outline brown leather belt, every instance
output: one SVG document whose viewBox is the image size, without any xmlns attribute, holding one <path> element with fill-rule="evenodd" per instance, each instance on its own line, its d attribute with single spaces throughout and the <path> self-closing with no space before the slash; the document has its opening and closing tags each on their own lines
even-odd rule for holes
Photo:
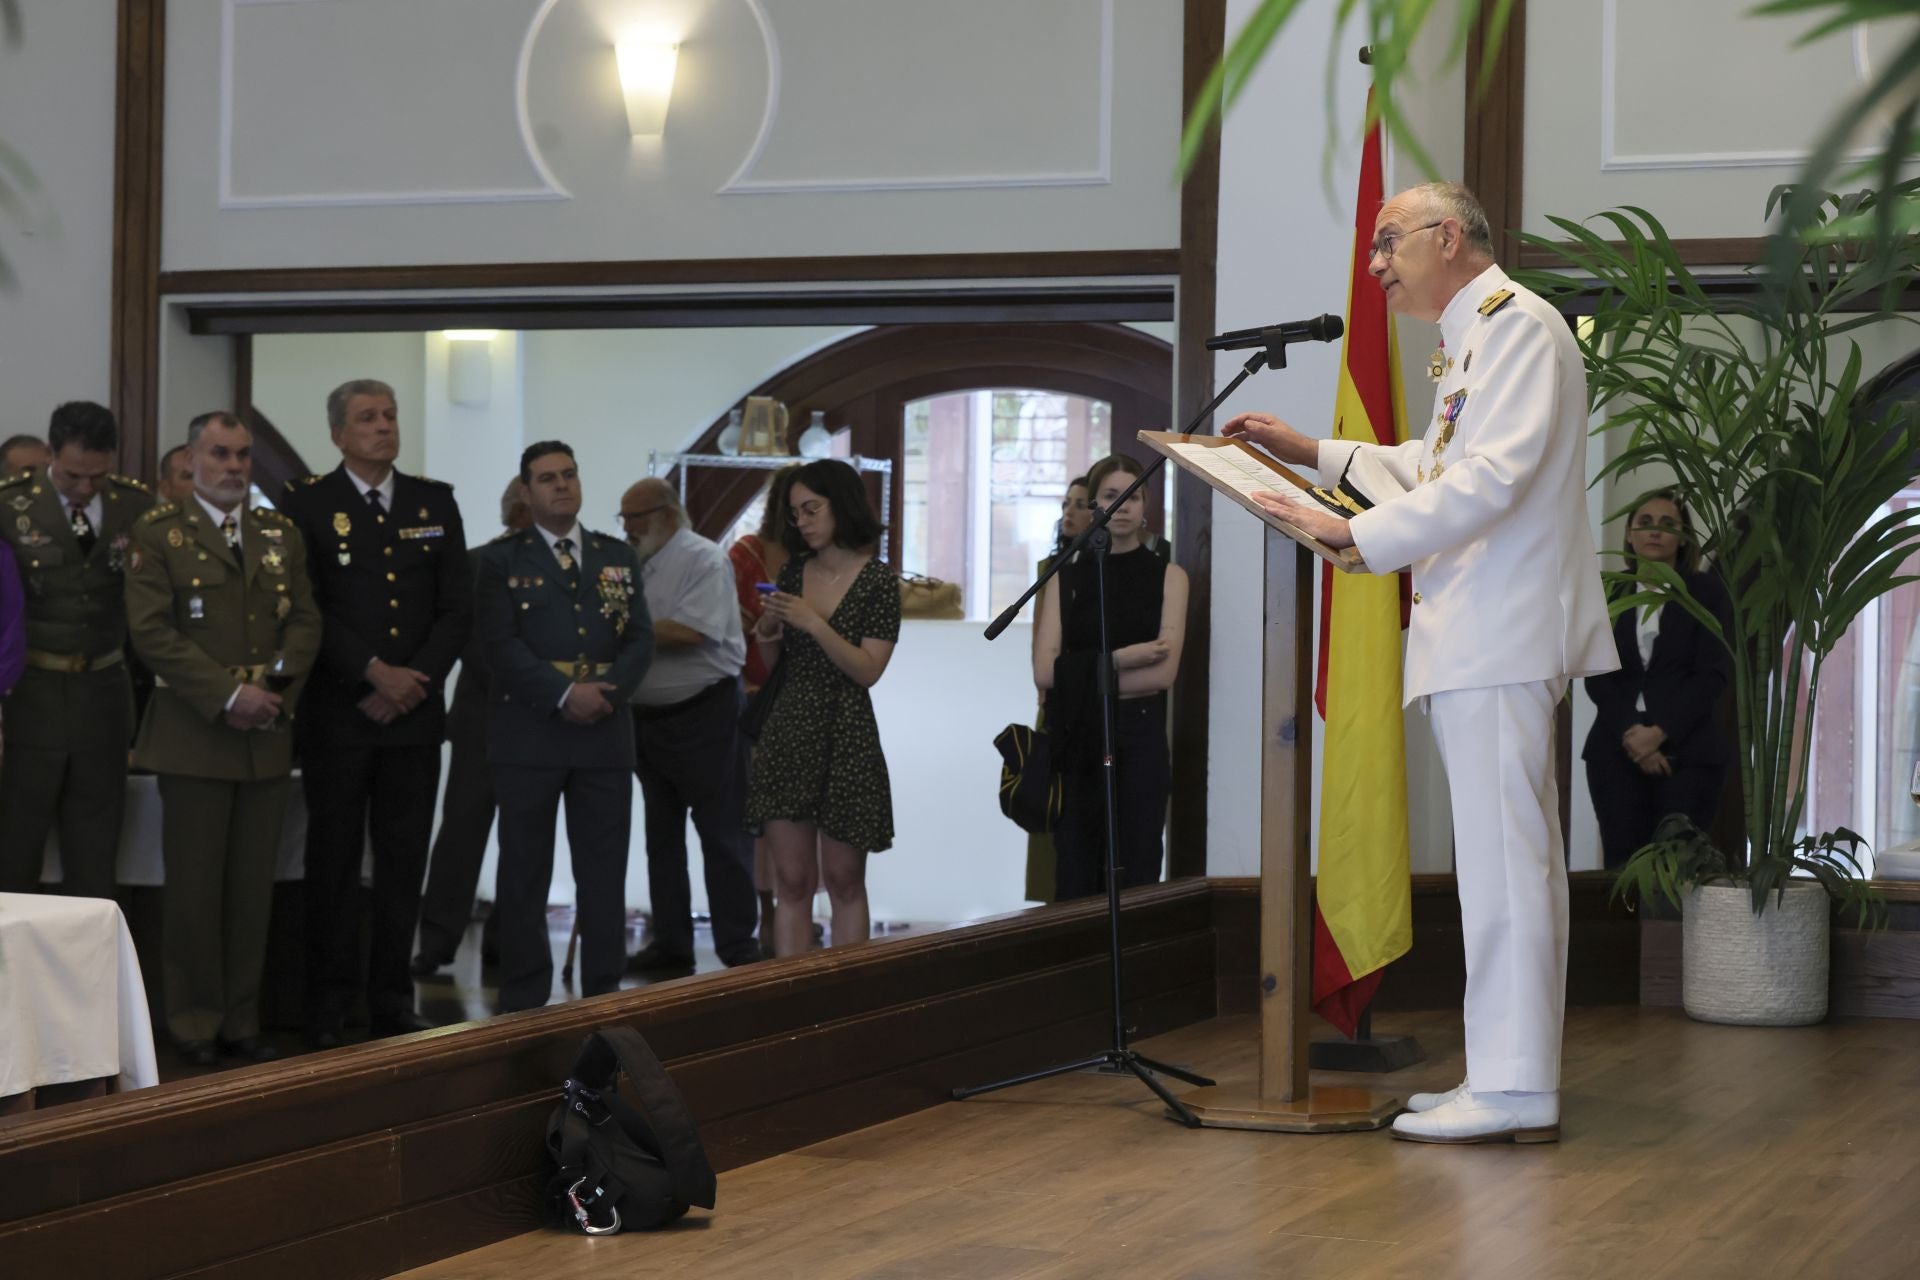
<svg viewBox="0 0 1920 1280">
<path fill-rule="evenodd" d="M 613 663 L 595 663 L 582 659 L 577 661 L 559 660 L 549 660 L 552 666 L 575 683 L 580 683 L 607 675 L 611 672 Z"/>
<path fill-rule="evenodd" d="M 76 674 L 108 668 L 121 663 L 124 659 L 124 652 L 117 650 L 97 656 L 59 654 L 30 648 L 25 651 L 25 661 L 27 666 L 39 669 L 70 674 Z"/>
<path fill-rule="evenodd" d="M 269 668 L 267 664 L 256 664 L 249 666 L 233 666 L 226 668 L 229 675 L 241 683 L 261 684 Z M 155 675 L 154 682 L 156 687 L 166 688 L 171 686 L 165 678 Z"/>
</svg>

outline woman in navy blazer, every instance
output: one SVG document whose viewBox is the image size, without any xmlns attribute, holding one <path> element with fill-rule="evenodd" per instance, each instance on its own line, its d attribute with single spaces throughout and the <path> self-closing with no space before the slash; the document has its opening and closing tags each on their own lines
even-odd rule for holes
<svg viewBox="0 0 1920 1280">
<path fill-rule="evenodd" d="M 1669 813 L 1685 813 L 1705 831 L 1717 806 L 1729 755 L 1729 744 L 1716 716 L 1716 706 L 1732 674 L 1732 657 L 1724 645 L 1681 605 L 1669 602 L 1650 616 L 1644 608 L 1629 609 L 1614 620 L 1613 631 L 1621 663 L 1618 671 L 1586 678 L 1586 689 L 1598 712 L 1582 753 L 1599 824 L 1606 867 L 1620 867 L 1649 840 L 1658 821 Z M 1624 541 L 1629 572 L 1643 560 L 1669 564 L 1683 576 L 1691 594 L 1731 631 L 1731 605 L 1724 587 L 1712 570 L 1701 571 L 1685 505 L 1674 491 L 1659 491 L 1644 498 L 1631 515 Z"/>
</svg>

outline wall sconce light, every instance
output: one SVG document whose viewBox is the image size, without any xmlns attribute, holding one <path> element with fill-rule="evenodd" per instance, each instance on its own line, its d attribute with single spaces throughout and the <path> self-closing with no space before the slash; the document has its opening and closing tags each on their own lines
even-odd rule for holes
<svg viewBox="0 0 1920 1280">
<path fill-rule="evenodd" d="M 616 58 L 631 134 L 637 137 L 657 137 L 662 135 L 670 101 L 677 62 L 678 46 L 627 39 L 615 45 Z"/>
<path fill-rule="evenodd" d="M 444 332 L 448 343 L 448 396 L 453 403 L 474 407 L 485 406 L 490 399 L 491 383 L 490 343 L 497 334 L 497 330 L 449 330 Z"/>
</svg>

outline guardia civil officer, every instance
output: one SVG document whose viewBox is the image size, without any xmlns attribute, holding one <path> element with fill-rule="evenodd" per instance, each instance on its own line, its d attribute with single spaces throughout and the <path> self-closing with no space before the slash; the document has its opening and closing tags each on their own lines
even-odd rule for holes
<svg viewBox="0 0 1920 1280">
<path fill-rule="evenodd" d="M 332 390 L 326 404 L 330 434 L 343 459 L 333 471 L 289 482 L 281 506 L 300 528 L 324 625 L 322 649 L 302 707 L 301 766 L 308 813 L 306 872 L 308 1040 L 316 1049 L 338 1045 L 360 981 L 363 912 L 360 888 L 364 850 L 371 843 L 373 872 L 364 987 L 371 1030 L 377 1036 L 421 1030 L 434 1025 L 416 1012 L 410 957 L 433 823 L 445 725 L 444 683 L 471 629 L 472 585 L 461 516 L 450 484 L 401 473 L 394 466 L 401 441 L 394 390 L 382 381 L 357 378 Z"/>
<path fill-rule="evenodd" d="M 111 473 L 118 444 L 117 423 L 105 406 L 77 400 L 55 408 L 49 426 L 50 460 L 0 481 L 0 537 L 10 546 L 25 591 L 26 669 L 6 703 L 6 751 L 0 759 L 0 891 L 25 892 L 37 888 L 49 833 L 58 830 L 64 893 L 111 898 L 122 822 L 133 702 L 124 653 L 126 622 L 123 582 L 133 526 L 153 502 L 145 484 Z"/>
<path fill-rule="evenodd" d="M 591 996 L 616 989 L 624 966 L 624 890 L 631 822 L 634 738 L 627 704 L 649 665 L 653 641 L 635 553 L 623 540 L 586 530 L 580 523 L 581 485 L 571 448 L 558 440 L 528 445 L 520 463 L 535 524 L 530 529 L 489 543 L 475 552 L 479 563 L 476 620 L 490 675 L 488 748 L 497 798 L 500 859 L 497 881 L 500 951 L 500 1008 L 505 1012 L 541 1006 L 550 996 L 553 960 L 545 913 L 551 878 L 556 816 L 564 795 L 580 932 L 582 993 Z"/>
<path fill-rule="evenodd" d="M 1369 267 L 1393 312 L 1439 323 L 1442 341 L 1431 362 L 1436 407 L 1422 438 L 1395 447 L 1312 440 L 1269 414 L 1241 414 L 1222 433 L 1248 437 L 1287 461 L 1337 478 L 1359 448 L 1391 474 L 1402 490 L 1349 520 L 1270 494 L 1255 496 L 1278 515 L 1331 547 L 1356 547 L 1374 574 L 1412 568 L 1413 603 L 1406 659 L 1404 697 L 1425 703 L 1449 778 L 1467 968 L 1465 1011 L 1467 1082 L 1443 1094 L 1415 1094 L 1392 1130 L 1398 1138 L 1449 1143 L 1558 1138 L 1559 1080 L 1568 937 L 1568 906 L 1553 751 L 1554 714 L 1570 679 L 1618 667 L 1586 506 L 1587 395 L 1583 359 L 1564 317 L 1497 267 L 1487 215 L 1465 187 L 1435 182 L 1387 200 L 1378 214 Z"/>
</svg>

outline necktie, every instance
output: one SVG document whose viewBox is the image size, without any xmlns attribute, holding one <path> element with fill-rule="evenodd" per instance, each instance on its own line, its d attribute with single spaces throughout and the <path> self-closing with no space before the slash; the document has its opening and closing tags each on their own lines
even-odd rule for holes
<svg viewBox="0 0 1920 1280">
<path fill-rule="evenodd" d="M 376 515 L 383 515 L 385 510 L 380 491 L 376 489 L 369 489 L 366 495 L 369 505 Z"/>
<path fill-rule="evenodd" d="M 96 534 L 86 514 L 84 504 L 70 504 L 72 529 L 84 555 L 89 555 L 97 541 Z"/>
<path fill-rule="evenodd" d="M 562 569 L 568 572 L 572 572 L 575 566 L 572 554 L 573 544 L 571 538 L 559 538 L 554 545 L 557 557 Z"/>
<path fill-rule="evenodd" d="M 235 514 L 230 512 L 226 516 L 221 525 L 221 531 L 229 550 L 237 556 L 240 543 L 240 534 Z"/>
</svg>

